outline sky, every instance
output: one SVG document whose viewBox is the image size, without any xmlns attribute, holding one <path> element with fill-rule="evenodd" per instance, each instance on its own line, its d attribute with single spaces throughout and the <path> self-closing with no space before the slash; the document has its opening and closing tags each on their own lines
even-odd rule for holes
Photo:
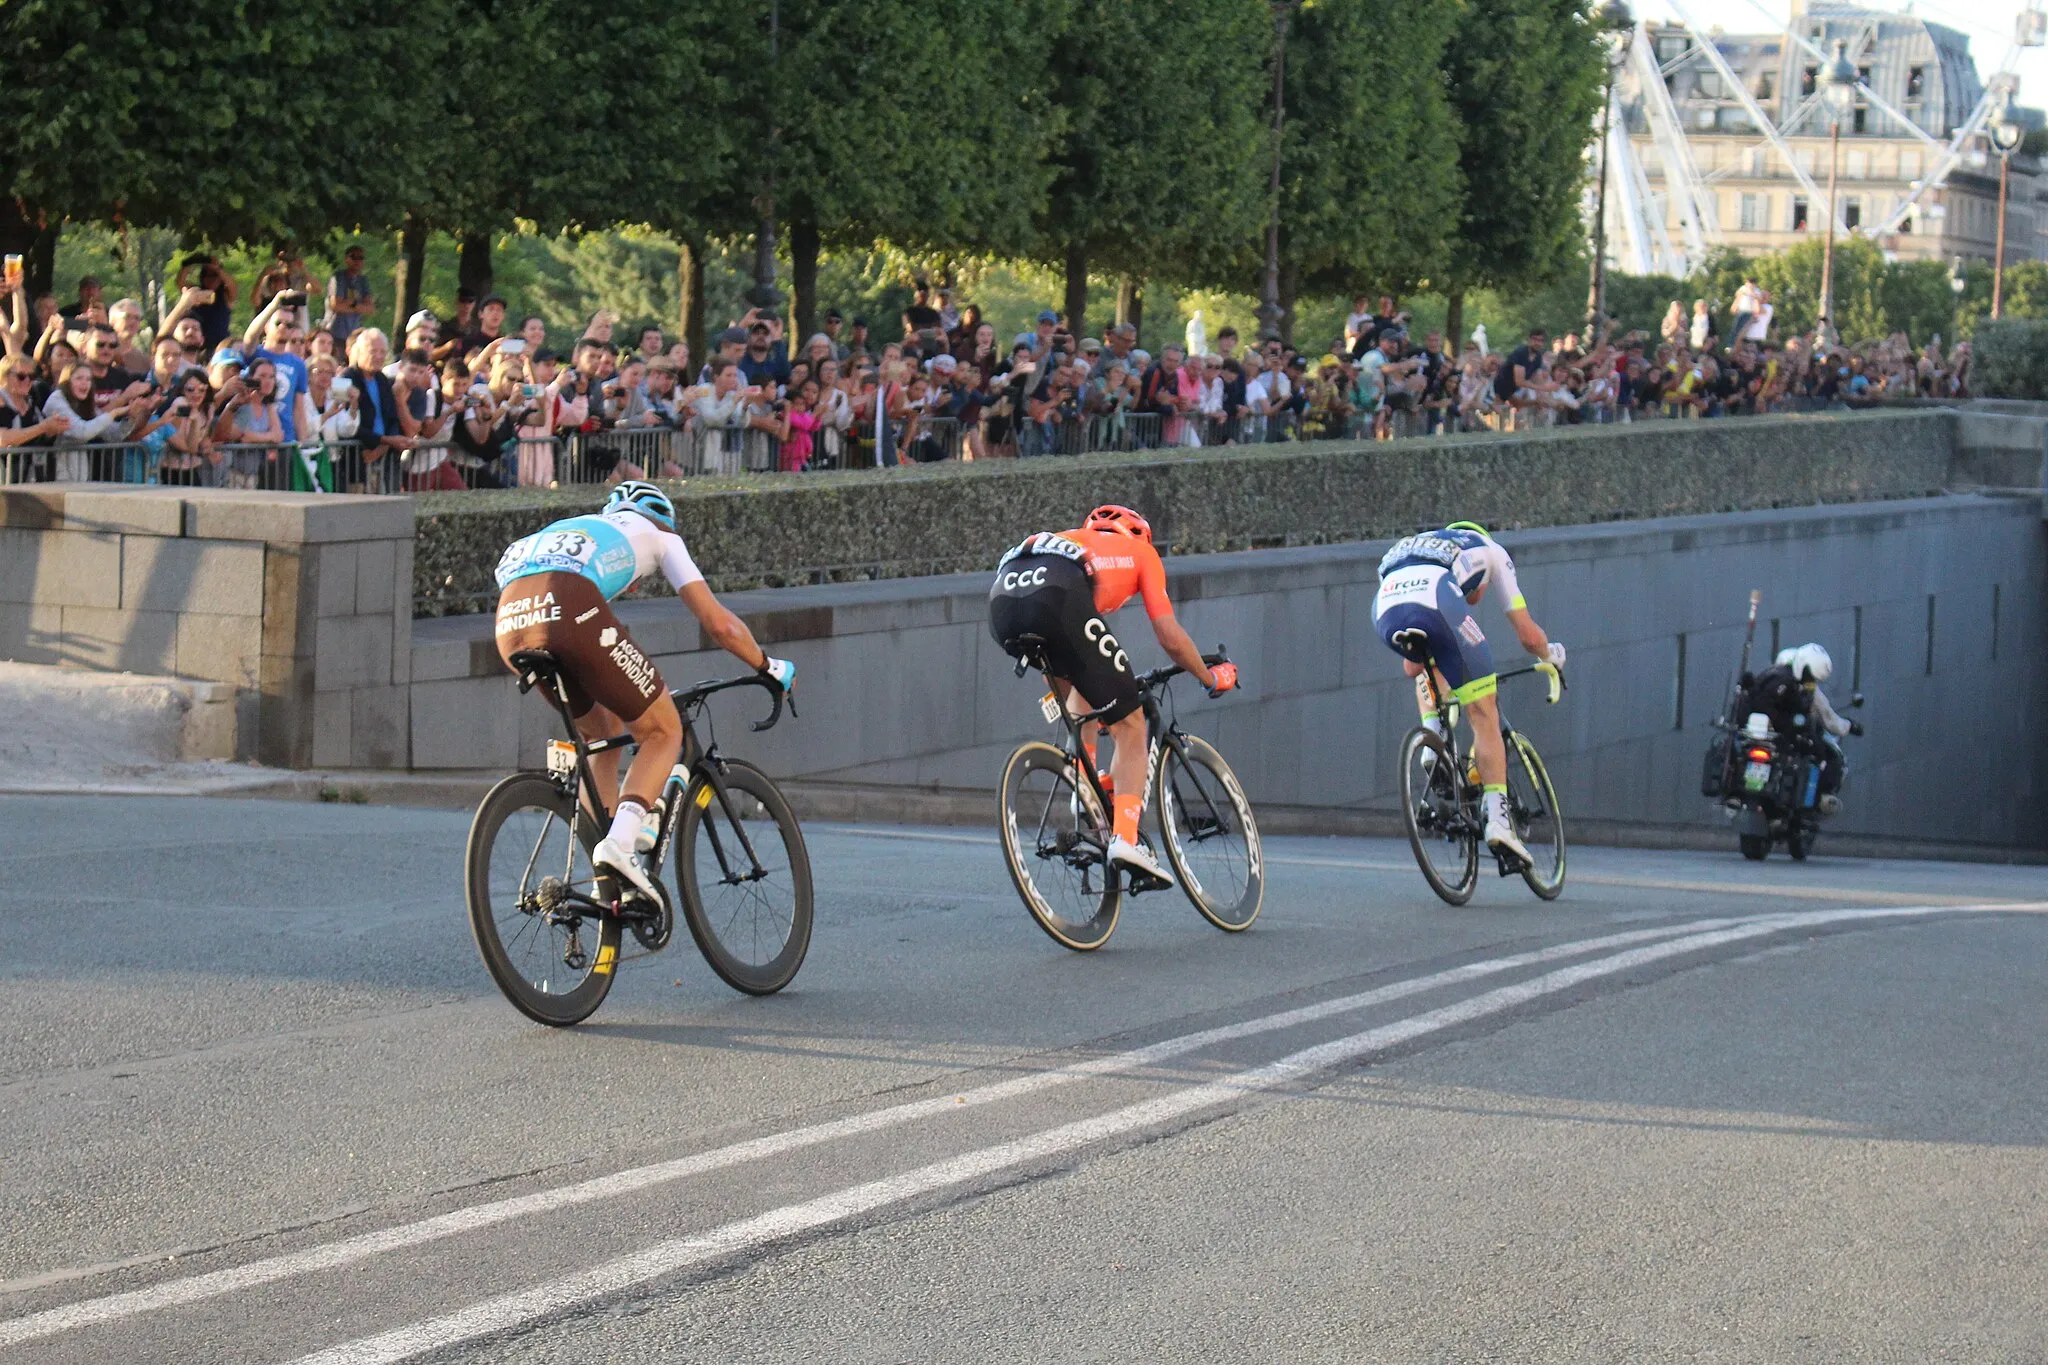
<svg viewBox="0 0 2048 1365">
<path fill-rule="evenodd" d="M 2017 0 L 1864 0 L 1864 8 L 1910 13 L 1966 34 L 1981 79 L 1989 79 L 2011 49 L 2015 18 L 2024 6 Z M 1686 8 L 1697 23 L 1717 23 L 1729 32 L 1782 31 L 1790 5 L 1787 0 L 1718 0 L 1711 4 L 1696 0 L 1684 0 Z M 2019 101 L 2026 106 L 2048 109 L 2048 47 L 2020 49 L 2015 67 L 2020 76 Z M 1632 0 L 1632 6 L 1640 17 L 1675 19 L 1673 11 L 1659 0 Z"/>
</svg>

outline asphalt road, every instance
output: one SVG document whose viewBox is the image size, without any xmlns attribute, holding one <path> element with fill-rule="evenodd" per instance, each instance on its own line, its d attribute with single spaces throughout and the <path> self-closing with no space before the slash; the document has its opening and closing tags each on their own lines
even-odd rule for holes
<svg viewBox="0 0 2048 1365">
<path fill-rule="evenodd" d="M 1433 899 L 1398 843 L 1272 838 L 1265 914 L 1248 935 L 1221 935 L 1171 895 L 1140 897 L 1102 953 L 1066 953 L 1030 925 L 988 836 L 957 830 L 812 826 L 819 920 L 805 970 L 781 997 L 745 1000 L 719 985 L 686 939 L 626 968 L 604 1009 L 575 1031 L 530 1026 L 496 995 L 469 940 L 461 902 L 462 813 L 248 801 L 9 798 L 0 800 L 0 1350 L 6 1361 L 1054 1361 L 2042 1360 L 2048 1356 L 2048 871 L 1981 865 L 1575 850 L 1572 885 L 1555 905 L 1494 879 L 1457 911 Z"/>
</svg>

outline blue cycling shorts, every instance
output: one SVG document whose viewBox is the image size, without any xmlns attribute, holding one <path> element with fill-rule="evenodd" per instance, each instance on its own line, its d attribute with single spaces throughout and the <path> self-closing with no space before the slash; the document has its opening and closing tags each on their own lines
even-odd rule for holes
<svg viewBox="0 0 2048 1365">
<path fill-rule="evenodd" d="M 1494 694 L 1496 687 L 1495 665 L 1481 628 L 1445 568 L 1433 565 L 1412 565 L 1393 571 L 1383 579 L 1375 604 L 1375 623 L 1380 639 L 1397 652 L 1419 664 L 1425 661 L 1425 650 L 1395 644 L 1396 633 L 1419 629 L 1427 639 L 1426 652 L 1452 688 L 1454 698 L 1463 703 Z"/>
</svg>

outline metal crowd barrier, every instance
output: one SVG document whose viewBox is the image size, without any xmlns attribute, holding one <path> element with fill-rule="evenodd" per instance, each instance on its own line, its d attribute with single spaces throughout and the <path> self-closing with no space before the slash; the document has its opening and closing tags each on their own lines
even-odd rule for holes
<svg viewBox="0 0 2048 1365">
<path fill-rule="evenodd" d="M 342 468 L 359 448 L 356 444 L 304 445 L 216 444 L 212 449 L 216 458 L 202 460 L 189 470 L 166 463 L 180 458 L 178 451 L 144 442 L 110 442 L 69 445 L 16 447 L 0 450 L 0 485 L 48 482 L 92 482 L 136 485 L 159 484 L 249 488 L 276 491 L 335 491 L 342 483 Z M 324 484 L 316 477 L 324 458 L 331 474 Z"/>
</svg>

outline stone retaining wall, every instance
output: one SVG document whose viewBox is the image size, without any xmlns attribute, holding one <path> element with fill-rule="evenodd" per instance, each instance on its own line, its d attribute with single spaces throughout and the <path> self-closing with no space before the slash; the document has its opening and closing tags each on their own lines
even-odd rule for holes
<svg viewBox="0 0 2048 1365">
<path fill-rule="evenodd" d="M 674 487 L 682 532 L 718 590 L 938 574 L 983 567 L 1023 531 L 1070 524 L 1095 503 L 1120 500 L 1145 512 L 1163 544 L 1177 554 L 1344 542 L 1394 535 L 1456 515 L 1506 529 L 1924 496 L 1947 486 L 1962 419 L 1949 409 L 1555 429 L 1526 435 L 1145 452 L 784 477 L 690 480 Z M 416 614 L 430 616 L 481 611 L 496 597 L 492 571 L 504 545 L 549 521 L 591 507 L 596 489 L 428 494 L 416 499 L 419 523 L 414 585 Z"/>
</svg>

